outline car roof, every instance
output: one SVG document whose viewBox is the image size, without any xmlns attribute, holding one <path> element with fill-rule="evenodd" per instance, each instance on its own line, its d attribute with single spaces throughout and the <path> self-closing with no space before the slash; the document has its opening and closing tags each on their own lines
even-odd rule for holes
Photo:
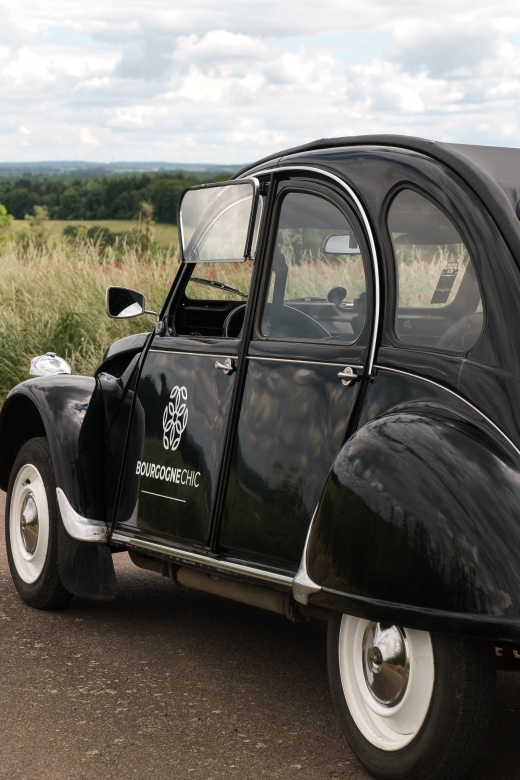
<svg viewBox="0 0 520 780">
<path fill-rule="evenodd" d="M 447 143 L 440 143 L 439 146 L 454 154 L 462 156 L 494 180 L 499 187 L 503 190 L 515 209 L 520 199 L 520 149 L 513 148 Z"/>
<path fill-rule="evenodd" d="M 442 163 L 453 171 L 470 186 L 484 204 L 499 228 L 517 263 L 520 267 L 520 204 L 517 209 L 520 199 L 520 149 L 511 148 L 448 143 L 401 135 L 364 135 L 320 139 L 313 142 L 272 154 L 242 169 L 233 178 L 242 176 L 267 163 L 275 165 L 282 161 L 286 164 L 292 161 L 301 163 L 303 153 L 307 163 L 311 162 L 313 152 L 362 146 L 398 148 L 421 153 Z"/>
</svg>

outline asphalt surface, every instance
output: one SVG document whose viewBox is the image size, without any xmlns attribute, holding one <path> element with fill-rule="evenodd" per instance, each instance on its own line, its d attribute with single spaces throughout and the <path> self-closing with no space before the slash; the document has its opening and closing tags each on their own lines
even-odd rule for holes
<svg viewBox="0 0 520 780">
<path fill-rule="evenodd" d="M 62 612 L 41 612 L 25 606 L 11 583 L 5 552 L 2 518 L 0 550 L 0 780 L 151 780 L 202 780 L 276 778 L 304 780 L 368 779 L 345 743 L 334 716 L 328 688 L 325 657 L 326 627 L 318 623 L 291 624 L 285 618 L 187 589 L 175 589 L 161 576 L 135 568 L 125 552 L 115 556 L 119 593 L 115 601 L 105 604 L 76 599 Z M 499 674 L 496 716 L 481 758 L 470 780 L 520 780 L 520 674 Z M 0 514 L 3 518 L 4 494 L 0 494 Z"/>
</svg>

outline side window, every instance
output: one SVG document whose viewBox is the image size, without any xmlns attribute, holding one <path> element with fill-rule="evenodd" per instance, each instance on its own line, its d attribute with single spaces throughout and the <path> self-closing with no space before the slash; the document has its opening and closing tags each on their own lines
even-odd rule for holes
<svg viewBox="0 0 520 780">
<path fill-rule="evenodd" d="M 354 227 L 344 214 L 329 201 L 316 195 L 292 192 L 284 197 L 279 215 L 274 249 L 271 263 L 268 290 L 261 321 L 261 333 L 268 338 L 297 338 L 313 340 L 338 340 L 348 344 L 356 341 L 363 329 L 366 318 L 366 277 L 363 257 Z"/>
<path fill-rule="evenodd" d="M 483 314 L 479 283 L 469 252 L 456 228 L 448 217 L 428 199 L 414 191 L 408 189 L 399 192 L 392 202 L 388 214 L 388 226 L 395 255 L 397 300 L 395 328 L 398 339 L 405 343 L 439 348 L 444 350 L 466 352 L 477 342 L 483 327 Z"/>
<path fill-rule="evenodd" d="M 238 262 L 198 262 L 185 289 L 186 298 L 197 299 L 207 299 L 225 301 L 238 301 L 246 299 L 249 292 L 254 262 L 250 260 Z M 223 255 L 223 248 L 233 235 L 233 226 L 240 223 L 241 213 L 238 209 L 236 215 L 231 209 L 224 212 L 223 219 L 216 220 L 207 233 L 201 248 L 200 255 L 209 254 L 213 251 Z M 252 251 L 254 256 L 263 210 L 264 199 L 261 195 L 259 200 L 254 229 Z M 239 254 L 240 240 L 234 242 L 235 246 L 229 254 Z M 244 205 L 239 203 L 239 208 Z M 234 220 L 229 219 L 234 216 Z"/>
<path fill-rule="evenodd" d="M 204 299 L 228 301 L 246 301 L 249 291 L 253 267 L 253 262 L 250 260 L 238 263 L 215 262 L 211 263 L 204 262 L 196 264 L 191 277 L 185 289 L 186 296 L 191 299 Z"/>
</svg>

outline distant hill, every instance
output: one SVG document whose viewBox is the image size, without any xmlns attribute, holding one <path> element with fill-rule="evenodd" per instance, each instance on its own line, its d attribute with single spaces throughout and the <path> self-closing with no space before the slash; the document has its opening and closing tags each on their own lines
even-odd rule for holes
<svg viewBox="0 0 520 780">
<path fill-rule="evenodd" d="M 26 176 L 41 176 L 60 177 L 68 179 L 133 175 L 140 173 L 182 172 L 205 178 L 217 174 L 228 173 L 232 174 L 241 169 L 243 165 L 222 165 L 199 163 L 190 164 L 182 163 L 156 162 L 130 162 L 96 163 L 77 161 L 46 161 L 42 162 L 12 163 L 0 163 L 0 178 L 12 178 Z"/>
</svg>

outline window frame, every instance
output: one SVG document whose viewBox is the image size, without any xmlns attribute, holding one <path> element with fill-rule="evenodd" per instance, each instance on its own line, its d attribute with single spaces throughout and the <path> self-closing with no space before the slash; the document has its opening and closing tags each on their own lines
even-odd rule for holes
<svg viewBox="0 0 520 780">
<path fill-rule="evenodd" d="M 354 207 L 348 202 L 343 193 L 338 192 L 327 183 L 302 177 L 299 181 L 295 179 L 280 179 L 274 183 L 277 189 L 270 215 L 267 239 L 263 261 L 262 275 L 254 320 L 253 340 L 269 343 L 290 343 L 348 347 L 359 346 L 367 334 L 371 332 L 374 314 L 373 275 L 370 248 L 361 222 L 357 216 Z M 354 341 L 338 339 L 325 340 L 282 336 L 267 336 L 262 333 L 261 328 L 264 310 L 268 297 L 272 263 L 277 237 L 280 214 L 285 197 L 292 193 L 306 194 L 321 198 L 339 210 L 353 227 L 360 246 L 365 275 L 367 303 L 365 321 L 361 332 Z"/>
<path fill-rule="evenodd" d="M 429 192 L 413 182 L 404 180 L 395 185 L 386 195 L 380 213 L 380 233 L 386 257 L 386 261 L 384 265 L 385 271 L 387 315 L 385 319 L 387 336 L 391 345 L 405 350 L 418 351 L 457 357 L 466 355 L 475 349 L 481 340 L 486 328 L 487 320 L 487 310 L 483 287 L 478 265 L 471 247 L 473 242 L 468 240 L 464 230 L 455 221 L 447 209 Z M 451 223 L 464 244 L 473 267 L 479 289 L 483 315 L 483 321 L 481 330 L 477 339 L 468 350 L 456 350 L 425 344 L 404 342 L 398 337 L 396 325 L 399 308 L 398 301 L 399 290 L 398 281 L 398 266 L 393 242 L 388 223 L 389 214 L 392 204 L 399 193 L 407 190 L 411 190 L 432 203 Z M 432 308 L 431 311 L 442 312 L 451 307 L 455 307 L 459 292 L 454 299 L 444 307 Z M 429 307 L 402 307 L 405 308 L 423 308 L 426 312 Z"/>
</svg>

